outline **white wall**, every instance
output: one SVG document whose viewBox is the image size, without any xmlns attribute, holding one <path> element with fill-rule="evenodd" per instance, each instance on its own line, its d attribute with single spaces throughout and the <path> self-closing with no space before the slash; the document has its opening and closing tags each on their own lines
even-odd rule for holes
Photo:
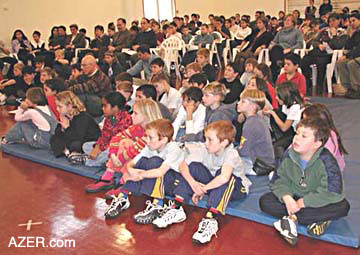
<svg viewBox="0 0 360 255">
<path fill-rule="evenodd" d="M 93 27 L 98 24 L 103 25 L 106 29 L 108 22 L 115 21 L 119 17 L 125 17 L 129 23 L 134 19 L 140 19 L 143 15 L 143 0 L 61 0 L 57 1 L 53 0 L 0 0 L 0 40 L 2 40 L 8 45 L 10 45 L 10 40 L 14 30 L 18 28 L 22 29 L 29 39 L 34 30 L 39 30 L 42 34 L 42 39 L 46 41 L 50 34 L 51 27 L 55 25 L 65 25 L 69 33 L 69 24 L 76 23 L 80 27 L 86 28 L 90 37 L 93 37 Z M 195 12 L 200 14 L 202 20 L 207 21 L 208 13 L 223 14 L 227 17 L 233 15 L 237 12 L 244 14 L 249 14 L 253 16 L 256 10 L 262 10 L 271 15 L 276 15 L 278 11 L 283 9 L 284 0 L 182 0 L 176 0 L 177 15 L 191 14 Z"/>
</svg>

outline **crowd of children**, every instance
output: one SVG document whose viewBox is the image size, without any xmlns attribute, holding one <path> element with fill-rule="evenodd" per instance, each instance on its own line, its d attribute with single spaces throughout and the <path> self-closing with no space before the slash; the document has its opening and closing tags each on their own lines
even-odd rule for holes
<svg viewBox="0 0 360 255">
<path fill-rule="evenodd" d="M 132 45 L 137 52 L 137 62 L 130 68 L 127 63 L 135 60 L 118 51 L 113 41 L 98 54 L 104 57 L 97 62 L 94 56 L 86 55 L 80 60 L 82 64 L 69 66 L 64 53 L 71 51 L 56 49 L 52 68 L 45 67 L 45 60 L 40 57 L 33 59 L 35 68 L 26 64 L 28 58 L 14 65 L 14 76 L 0 84 L 0 91 L 6 96 L 6 103 L 19 105 L 15 115 L 16 123 L 1 140 L 1 144 L 20 143 L 36 148 L 51 150 L 56 157 L 66 157 L 71 164 L 82 164 L 92 167 L 102 167 L 106 170 L 97 182 L 85 187 L 87 193 L 106 191 L 105 198 L 112 201 L 105 213 L 106 219 L 114 219 L 130 207 L 131 193 L 146 195 L 152 199 L 146 202 L 146 208 L 133 217 L 138 224 L 151 224 L 159 228 L 165 228 L 172 224 L 185 221 L 187 217 L 183 205 L 192 200 L 195 205 L 207 195 L 207 212 L 192 237 L 193 241 L 201 244 L 209 242 L 218 230 L 218 218 L 224 215 L 230 201 L 245 199 L 251 190 L 252 183 L 247 176 L 269 175 L 271 192 L 262 196 L 259 202 L 261 210 L 280 219 L 273 225 L 289 243 L 294 245 L 297 240 L 296 223 L 306 225 L 309 233 L 317 236 L 322 235 L 333 220 L 346 216 L 350 207 L 344 196 L 344 185 L 342 176 L 345 166 L 344 156 L 347 152 L 327 106 L 320 104 L 310 104 L 306 102 L 306 79 L 298 70 L 301 60 L 299 56 L 290 52 L 284 55 L 284 71 L 273 85 L 271 70 L 266 64 L 258 64 L 254 58 L 248 57 L 243 61 L 244 69 L 237 61 L 226 64 L 222 80 L 214 66 L 210 64 L 210 51 L 204 46 L 214 39 L 209 32 L 211 26 L 193 21 L 193 26 L 180 27 L 174 23 L 166 27 L 166 37 L 175 36 L 190 40 L 186 33 L 182 35 L 176 31 L 196 30 L 200 26 L 200 33 L 193 39 L 199 48 L 185 56 L 187 63 L 181 83 L 171 84 L 163 59 L 151 53 L 150 46 L 144 43 L 151 34 L 149 28 L 137 34 L 134 40 L 140 44 Z M 231 24 L 236 25 L 236 18 L 225 21 L 215 16 L 213 26 L 226 38 Z M 251 34 L 246 17 L 238 21 L 237 39 L 241 40 Z M 123 29 L 114 38 L 125 36 L 128 31 Z M 146 82 L 139 79 L 140 71 L 144 71 Z M 118 19 L 120 29 L 127 21 Z M 165 196 L 173 197 L 167 204 L 164 200 Z M 165 38 L 157 36 L 155 41 L 159 43 Z M 145 28 L 149 25 L 148 19 L 143 19 Z"/>
</svg>

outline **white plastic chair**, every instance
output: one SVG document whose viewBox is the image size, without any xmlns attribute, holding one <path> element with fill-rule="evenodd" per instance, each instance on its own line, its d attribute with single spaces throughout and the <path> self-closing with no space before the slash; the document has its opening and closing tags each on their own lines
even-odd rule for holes
<svg viewBox="0 0 360 255">
<path fill-rule="evenodd" d="M 234 63 L 237 53 L 240 52 L 241 52 L 248 47 L 249 43 L 250 42 L 246 42 L 242 48 L 241 49 L 237 48 L 238 47 L 233 48 L 232 53 L 232 60 Z"/>
<path fill-rule="evenodd" d="M 326 69 L 326 77 L 328 92 L 330 95 L 332 92 L 332 78 L 335 72 L 335 76 L 337 80 L 337 83 L 340 83 L 340 78 L 337 72 L 336 65 L 336 63 L 341 56 L 343 56 L 344 50 L 334 50 L 332 56 L 331 63 L 327 64 Z M 313 86 L 316 86 L 317 74 L 317 69 L 316 65 L 313 65 L 311 66 L 312 70 L 312 78 Z"/>
<path fill-rule="evenodd" d="M 266 49 L 262 49 L 259 54 L 258 59 L 258 63 L 261 64 L 259 63 L 264 63 L 268 66 L 272 65 L 271 64 L 270 58 L 269 55 L 269 50 L 267 47 Z"/>
<path fill-rule="evenodd" d="M 171 62 L 175 62 L 178 66 L 179 60 L 179 51 L 183 50 L 183 47 L 185 47 L 185 43 L 180 39 L 174 36 L 172 36 L 163 41 L 160 47 L 163 52 L 164 56 L 164 61 L 168 71 L 169 69 L 170 71 L 170 66 Z"/>
<path fill-rule="evenodd" d="M 344 50 L 334 50 L 332 57 L 331 63 L 329 64 L 327 64 L 326 72 L 327 84 L 328 89 L 328 93 L 332 93 L 332 77 L 335 71 L 335 76 L 339 85 L 340 81 L 340 78 L 337 72 L 337 69 L 335 68 L 337 60 L 344 55 Z"/>
<path fill-rule="evenodd" d="M 306 43 L 304 39 L 303 41 L 303 48 L 301 49 L 296 49 L 295 48 L 294 53 L 297 54 L 302 58 L 307 54 L 308 50 L 307 48 L 306 50 Z"/>
<path fill-rule="evenodd" d="M 217 46 L 217 44 L 222 43 L 222 42 L 224 39 L 220 33 L 216 31 L 212 33 L 214 33 L 218 35 L 220 39 L 218 39 L 214 40 L 210 47 L 210 64 L 212 65 L 213 60 L 213 56 L 216 55 L 218 63 L 220 68 L 222 67 L 220 57 Z"/>
</svg>

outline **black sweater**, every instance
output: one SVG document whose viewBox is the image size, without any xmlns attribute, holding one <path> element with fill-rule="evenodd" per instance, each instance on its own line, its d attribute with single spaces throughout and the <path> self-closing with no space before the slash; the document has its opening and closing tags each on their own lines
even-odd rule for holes
<svg viewBox="0 0 360 255">
<path fill-rule="evenodd" d="M 223 102 L 225 104 L 229 104 L 233 103 L 237 100 L 239 100 L 240 95 L 244 89 L 244 85 L 242 84 L 238 78 L 235 79 L 231 82 L 227 82 L 225 78 L 224 77 L 221 81 L 220 79 L 220 83 L 223 83 L 229 91 L 229 92 L 226 96 Z"/>
<path fill-rule="evenodd" d="M 273 35 L 272 33 L 267 31 L 263 33 L 257 38 L 256 37 L 260 30 L 256 29 L 248 36 L 243 40 L 250 42 L 249 43 L 249 44 L 245 50 L 246 51 L 248 47 L 252 44 L 251 51 L 254 53 L 258 47 L 259 47 L 262 45 L 266 45 L 266 49 L 268 47 L 270 43 L 273 39 Z"/>
<path fill-rule="evenodd" d="M 56 127 L 55 134 L 51 137 L 50 142 L 51 148 L 57 158 L 62 155 L 65 148 L 67 148 L 70 152 L 74 151 L 78 152 L 82 152 L 82 145 L 86 142 L 92 141 L 96 141 L 101 135 L 101 131 L 98 125 L 90 115 L 86 112 L 82 112 L 76 116 L 70 121 L 70 125 L 67 129 L 63 130 L 60 124 Z"/>
<path fill-rule="evenodd" d="M 140 32 L 138 33 L 135 38 L 132 44 L 133 45 L 140 45 L 145 44 L 149 46 L 150 48 L 154 48 L 157 46 L 157 42 L 155 32 L 154 34 L 153 30 L 148 30 L 150 31 Z"/>
</svg>

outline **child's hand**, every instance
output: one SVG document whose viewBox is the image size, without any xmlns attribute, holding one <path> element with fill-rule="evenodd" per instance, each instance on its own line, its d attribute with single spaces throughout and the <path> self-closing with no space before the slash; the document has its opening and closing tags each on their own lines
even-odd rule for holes
<svg viewBox="0 0 360 255">
<path fill-rule="evenodd" d="M 110 158 L 112 162 L 115 167 L 119 167 L 121 166 L 121 162 L 120 161 L 116 156 L 115 154 L 111 154 Z"/>
<path fill-rule="evenodd" d="M 198 196 L 200 195 L 193 194 L 192 200 L 195 205 L 198 205 L 198 202 L 202 199 L 204 195 Z"/>
<path fill-rule="evenodd" d="M 30 107 L 29 106 L 26 102 L 27 101 L 22 101 L 20 105 L 20 108 L 24 110 L 26 110 Z"/>
<path fill-rule="evenodd" d="M 61 126 L 63 129 L 67 129 L 69 127 L 70 123 L 69 119 L 68 118 L 64 116 L 60 116 L 60 122 Z"/>
<path fill-rule="evenodd" d="M 305 208 L 304 201 L 304 200 L 305 199 L 301 198 L 296 201 L 296 202 L 298 206 L 300 209 Z"/>
<path fill-rule="evenodd" d="M 100 152 L 99 146 L 97 144 L 93 149 L 89 155 L 89 158 L 93 160 L 95 160 Z"/>
<path fill-rule="evenodd" d="M 195 104 L 193 103 L 188 103 L 187 105 L 186 103 L 185 109 L 188 117 L 192 116 L 192 115 L 195 110 Z"/>
<path fill-rule="evenodd" d="M 126 138 L 120 141 L 120 147 L 126 150 L 131 146 L 132 146 L 134 142 L 132 142 L 134 141 L 128 138 Z"/>
<path fill-rule="evenodd" d="M 283 200 L 286 206 L 288 214 L 291 215 L 292 215 L 298 212 L 301 208 L 300 209 L 296 201 L 289 195 L 285 195 L 283 198 Z"/>
<path fill-rule="evenodd" d="M 139 181 L 143 179 L 144 179 L 141 173 L 142 171 L 143 173 L 143 171 L 130 167 L 127 168 L 129 175 L 129 180 L 135 181 Z"/>
<path fill-rule="evenodd" d="M 262 112 L 263 112 L 264 115 L 271 115 L 273 110 L 267 109 L 269 108 L 264 108 Z"/>
<path fill-rule="evenodd" d="M 194 194 L 198 195 L 199 196 L 203 195 L 207 192 L 204 192 L 203 188 L 205 185 L 199 182 L 195 181 L 193 181 L 195 182 L 191 184 L 191 187 L 194 192 Z"/>
</svg>

